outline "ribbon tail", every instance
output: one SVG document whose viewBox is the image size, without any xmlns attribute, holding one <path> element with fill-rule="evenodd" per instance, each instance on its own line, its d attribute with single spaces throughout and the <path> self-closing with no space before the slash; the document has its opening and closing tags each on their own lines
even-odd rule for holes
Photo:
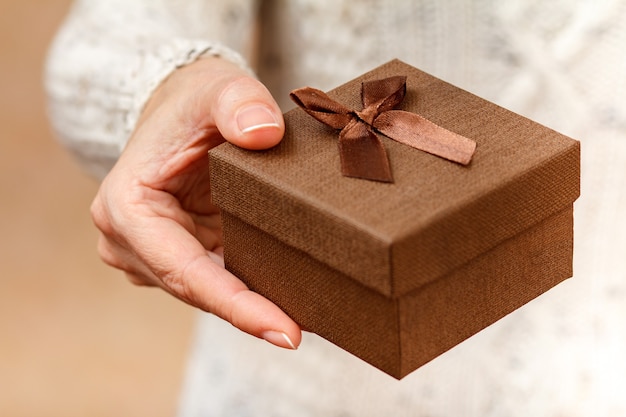
<svg viewBox="0 0 626 417">
<path fill-rule="evenodd" d="M 393 182 L 393 179 L 387 154 L 381 141 L 364 123 L 353 120 L 341 131 L 338 144 L 340 155 L 342 173 L 344 176 L 377 181 L 384 182 Z"/>
<path fill-rule="evenodd" d="M 469 164 L 476 148 L 476 144 L 473 140 L 448 130 L 414 113 L 398 110 L 392 110 L 381 113 L 375 120 L 372 126 L 383 134 L 397 141 L 418 149 L 463 165 Z"/>
</svg>

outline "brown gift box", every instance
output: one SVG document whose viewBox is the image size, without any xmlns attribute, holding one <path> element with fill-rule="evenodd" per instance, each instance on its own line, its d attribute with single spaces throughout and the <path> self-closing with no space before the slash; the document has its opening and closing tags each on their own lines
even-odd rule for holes
<svg viewBox="0 0 626 417">
<path fill-rule="evenodd" d="M 210 151 L 212 198 L 222 211 L 226 267 L 255 290 L 276 303 L 298 323 L 398 379 L 402 377 L 536 297 L 572 275 L 573 227 L 573 203 L 579 195 L 580 143 L 420 71 L 396 59 L 328 93 L 334 100 L 359 111 L 361 81 L 406 74 L 408 90 L 400 108 L 420 115 L 445 128 L 478 142 L 472 162 L 466 167 L 382 137 L 393 170 L 394 183 L 384 183 L 341 176 L 336 132 L 297 108 L 285 113 L 286 133 L 281 144 L 267 151 L 247 151 L 225 143 Z"/>
</svg>

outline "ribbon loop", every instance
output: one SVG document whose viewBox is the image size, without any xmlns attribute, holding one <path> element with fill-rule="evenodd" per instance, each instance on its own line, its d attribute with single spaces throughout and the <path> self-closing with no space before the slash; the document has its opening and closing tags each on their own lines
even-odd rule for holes
<svg viewBox="0 0 626 417">
<path fill-rule="evenodd" d="M 388 182 L 393 181 L 387 155 L 384 146 L 372 129 L 396 141 L 446 159 L 465 165 L 469 164 L 477 144 L 470 139 L 441 127 L 417 114 L 399 110 L 392 110 L 404 99 L 406 92 L 406 76 L 395 76 L 379 80 L 362 82 L 361 100 L 364 107 L 361 111 L 351 110 L 332 99 L 322 91 L 308 87 L 297 89 L 290 94 L 291 99 L 306 112 L 317 120 L 335 129 L 340 129 L 339 142 L 339 149 L 343 175 L 377 181 Z"/>
<path fill-rule="evenodd" d="M 331 98 L 325 93 L 320 90 L 308 87 L 293 90 L 290 95 L 291 99 L 306 112 L 317 120 L 335 129 L 342 129 L 350 122 L 353 117 L 353 112 L 349 109 Z"/>
<path fill-rule="evenodd" d="M 383 112 L 394 108 L 403 101 L 406 93 L 406 76 L 395 76 L 384 79 L 362 82 L 362 91 L 361 96 L 363 107 L 369 107 L 375 105 L 379 112 Z"/>
</svg>

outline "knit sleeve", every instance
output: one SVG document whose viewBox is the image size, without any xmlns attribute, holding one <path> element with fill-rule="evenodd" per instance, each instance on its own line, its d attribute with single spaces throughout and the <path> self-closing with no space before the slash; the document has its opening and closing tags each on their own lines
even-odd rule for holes
<svg viewBox="0 0 626 417">
<path fill-rule="evenodd" d="M 245 53 L 251 50 L 256 6 L 254 0 L 228 0 L 207 2 L 202 0 L 77 0 L 50 46 L 45 72 L 45 83 L 50 121 L 59 140 L 74 153 L 85 170 L 98 178 L 102 178 L 111 168 L 119 156 L 134 128 L 142 109 L 156 87 L 174 70 L 193 61 L 202 55 L 220 56 L 250 70 L 240 52 Z"/>
</svg>

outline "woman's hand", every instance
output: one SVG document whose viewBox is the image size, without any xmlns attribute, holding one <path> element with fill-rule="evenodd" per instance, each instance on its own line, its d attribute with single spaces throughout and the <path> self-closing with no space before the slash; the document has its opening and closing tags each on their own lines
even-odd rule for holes
<svg viewBox="0 0 626 417">
<path fill-rule="evenodd" d="M 247 149 L 264 149 L 276 145 L 284 134 L 284 122 L 279 108 L 265 87 L 234 64 L 218 58 L 203 58 L 174 72 L 157 90 L 146 107 L 128 144 L 115 166 L 104 180 L 92 205 L 92 216 L 101 233 L 98 248 L 101 257 L 106 263 L 124 271 L 134 284 L 158 286 L 187 303 L 217 315 L 242 330 L 282 347 L 295 349 L 301 341 L 300 327 L 273 303 L 248 289 L 243 282 L 223 268 L 221 229 L 219 211 L 211 202 L 207 151 L 225 140 Z"/>
</svg>

